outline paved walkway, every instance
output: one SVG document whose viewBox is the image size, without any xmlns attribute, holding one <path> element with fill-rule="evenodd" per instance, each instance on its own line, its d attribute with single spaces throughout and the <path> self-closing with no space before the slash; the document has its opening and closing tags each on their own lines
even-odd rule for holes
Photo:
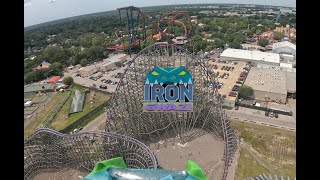
<svg viewBox="0 0 320 180">
<path fill-rule="evenodd" d="M 102 131 L 105 129 L 101 128 L 106 121 L 107 117 L 107 112 L 105 112 L 99 116 L 94 120 L 92 121 L 84 127 L 83 128 L 81 131 L 81 132 L 90 131 Z"/>
</svg>

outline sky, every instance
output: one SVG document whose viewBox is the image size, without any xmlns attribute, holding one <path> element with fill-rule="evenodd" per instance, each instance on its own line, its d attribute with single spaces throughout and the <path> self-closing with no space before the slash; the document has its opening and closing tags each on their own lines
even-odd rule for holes
<svg viewBox="0 0 320 180">
<path fill-rule="evenodd" d="M 141 7 L 162 5 L 185 4 L 217 3 L 249 4 L 272 5 L 279 6 L 296 7 L 296 0 L 24 0 L 24 27 L 64 18 L 76 16 L 86 14 L 108 11 L 113 10 L 120 7 L 131 6 Z"/>
</svg>

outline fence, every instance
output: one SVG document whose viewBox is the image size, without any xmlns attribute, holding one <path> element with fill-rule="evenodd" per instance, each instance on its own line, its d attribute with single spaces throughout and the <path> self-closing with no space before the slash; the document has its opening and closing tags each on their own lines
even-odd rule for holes
<svg viewBox="0 0 320 180">
<path fill-rule="evenodd" d="M 110 105 L 110 100 L 107 101 L 94 109 L 87 114 L 82 117 L 68 126 L 59 132 L 63 133 L 67 133 L 69 132 L 82 123 L 88 118 L 94 114 L 102 109 L 102 108 Z"/>
<path fill-rule="evenodd" d="M 88 87 L 78 84 L 74 84 L 77 86 L 84 87 L 82 88 L 88 89 L 94 91 L 95 91 L 108 95 L 112 95 L 112 93 L 101 90 L 93 87 Z"/>
<path fill-rule="evenodd" d="M 47 125 L 51 123 L 51 122 L 60 110 L 65 103 L 69 97 L 71 93 L 72 92 L 66 92 L 63 96 L 57 103 L 53 108 L 50 113 L 45 119 L 43 123 L 43 124 Z"/>
<path fill-rule="evenodd" d="M 255 109 L 259 110 L 264 111 L 272 112 L 285 115 L 290 116 L 292 116 L 292 112 L 291 111 L 289 112 L 277 110 L 271 109 L 264 107 L 257 106 L 245 104 L 239 103 L 236 104 L 239 106 L 248 108 Z"/>
</svg>

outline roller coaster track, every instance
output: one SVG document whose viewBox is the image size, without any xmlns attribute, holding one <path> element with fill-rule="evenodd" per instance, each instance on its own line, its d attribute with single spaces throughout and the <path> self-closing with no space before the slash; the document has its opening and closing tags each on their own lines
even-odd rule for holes
<svg viewBox="0 0 320 180">
<path fill-rule="evenodd" d="M 108 111 L 108 120 L 111 120 L 114 115 L 117 114 L 115 105 L 114 105 L 119 98 L 118 92 L 121 92 L 121 86 L 127 86 L 130 90 L 130 84 L 126 84 L 125 77 L 131 76 L 130 72 L 133 67 L 132 66 L 139 63 L 139 59 L 143 58 L 144 54 L 151 49 L 156 49 L 162 47 L 163 49 L 167 49 L 171 47 L 175 48 L 177 52 L 184 54 L 187 56 L 191 56 L 192 62 L 196 63 L 203 68 L 208 78 L 214 81 L 214 77 L 212 77 L 210 72 L 203 61 L 195 56 L 191 53 L 181 47 L 174 45 L 176 44 L 171 44 L 164 42 L 158 42 L 145 48 L 136 55 L 133 58 L 129 63 L 128 66 L 120 78 L 120 81 L 117 86 L 115 92 L 117 93 L 113 93 L 111 100 L 111 103 L 114 107 Z M 226 179 L 228 174 L 228 170 L 233 158 L 238 145 L 236 136 L 234 131 L 231 126 L 226 114 L 222 107 L 222 103 L 219 104 L 219 97 L 213 95 L 213 104 L 217 103 L 218 107 L 219 117 L 218 121 L 221 126 L 217 127 L 222 131 L 221 135 L 224 141 L 225 146 L 224 151 L 224 167 L 223 176 L 222 180 Z M 217 86 L 213 88 L 213 94 L 218 94 Z M 137 78 L 135 81 L 136 84 L 133 86 L 137 86 L 139 81 Z M 106 131 L 110 131 L 110 127 L 106 127 Z M 114 123 L 110 121 L 106 124 L 110 123 Z M 131 103 L 129 102 L 125 102 L 126 104 Z"/>
<path fill-rule="evenodd" d="M 46 172 L 56 172 L 58 173 L 65 168 L 75 169 L 84 172 L 89 173 L 98 161 L 112 158 L 120 156 L 124 158 L 128 166 L 134 168 L 157 168 L 157 161 L 153 153 L 146 145 L 139 141 L 130 137 L 109 132 L 95 132 L 91 131 L 87 132 L 81 132 L 71 135 L 58 132 L 49 128 L 43 128 L 39 129 L 25 140 L 24 145 L 24 180 L 32 179 L 39 174 Z"/>
<path fill-rule="evenodd" d="M 168 43 L 173 44 L 179 44 L 179 43 L 184 41 L 191 32 L 192 30 L 192 25 L 190 16 L 187 13 L 187 11 L 172 11 L 162 15 L 160 21 L 159 19 L 158 23 L 151 21 L 148 22 L 152 25 L 152 27 L 158 32 L 158 36 L 156 33 L 156 35 L 152 34 L 150 38 L 168 39 Z M 118 8 L 120 19 L 120 25 L 121 23 L 121 16 L 120 11 L 124 9 L 127 13 L 128 23 L 128 33 L 129 43 L 128 45 L 118 44 L 114 46 L 107 48 L 109 50 L 118 50 L 139 45 L 140 44 L 140 40 L 135 39 L 137 35 L 131 32 L 134 32 L 134 25 L 132 21 L 133 16 L 132 15 L 132 11 L 136 11 L 138 14 L 138 21 L 142 22 L 143 39 L 141 40 L 145 40 L 147 38 L 145 26 L 145 21 L 149 19 L 149 18 L 145 16 L 143 12 L 138 8 L 133 6 L 128 6 L 130 7 L 126 7 Z M 174 24 L 181 24 L 184 30 L 184 39 L 173 42 L 170 38 L 171 35 L 165 32 Z M 189 26 L 189 29 L 187 29 L 187 26 L 181 21 L 177 19 L 179 16 L 183 16 L 187 17 Z M 123 34 L 122 27 L 122 26 L 114 33 L 117 40 L 120 40 L 119 33 L 120 30 Z M 166 22 L 168 23 L 167 27 L 164 28 L 166 29 L 162 29 L 160 25 L 161 22 Z M 166 16 L 174 14 L 173 18 L 169 18 Z M 130 17 L 128 11 L 130 11 L 131 15 L 131 21 L 129 21 Z"/>
</svg>

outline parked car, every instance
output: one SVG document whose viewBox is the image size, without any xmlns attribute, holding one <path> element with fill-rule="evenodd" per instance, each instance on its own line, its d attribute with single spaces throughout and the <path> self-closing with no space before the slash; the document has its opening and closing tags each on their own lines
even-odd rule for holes
<svg viewBox="0 0 320 180">
<path fill-rule="evenodd" d="M 107 86 L 105 85 L 100 85 L 99 88 L 102 89 L 107 89 Z"/>
<path fill-rule="evenodd" d="M 229 96 L 234 97 L 238 96 L 237 95 L 237 92 L 235 92 L 231 91 L 230 93 L 229 91 Z"/>
<path fill-rule="evenodd" d="M 272 112 L 270 112 L 270 117 L 274 117 L 274 113 Z"/>
<path fill-rule="evenodd" d="M 233 86 L 232 91 L 239 91 L 239 88 L 235 87 L 234 88 Z"/>
<path fill-rule="evenodd" d="M 104 82 L 105 80 L 106 79 L 102 79 L 101 82 Z"/>
<path fill-rule="evenodd" d="M 239 108 L 239 106 L 237 106 L 236 105 L 235 110 L 238 110 Z"/>
<path fill-rule="evenodd" d="M 234 85 L 234 87 L 240 88 L 240 86 L 238 85 Z"/>
<path fill-rule="evenodd" d="M 275 118 L 278 118 L 278 113 L 274 113 Z"/>
<path fill-rule="evenodd" d="M 265 116 L 269 116 L 269 112 L 267 111 L 265 111 Z"/>
<path fill-rule="evenodd" d="M 243 81 L 244 79 L 244 77 L 240 77 L 239 76 L 238 81 Z"/>
<path fill-rule="evenodd" d="M 238 84 L 242 84 L 242 82 L 240 81 L 235 82 Z"/>
</svg>

